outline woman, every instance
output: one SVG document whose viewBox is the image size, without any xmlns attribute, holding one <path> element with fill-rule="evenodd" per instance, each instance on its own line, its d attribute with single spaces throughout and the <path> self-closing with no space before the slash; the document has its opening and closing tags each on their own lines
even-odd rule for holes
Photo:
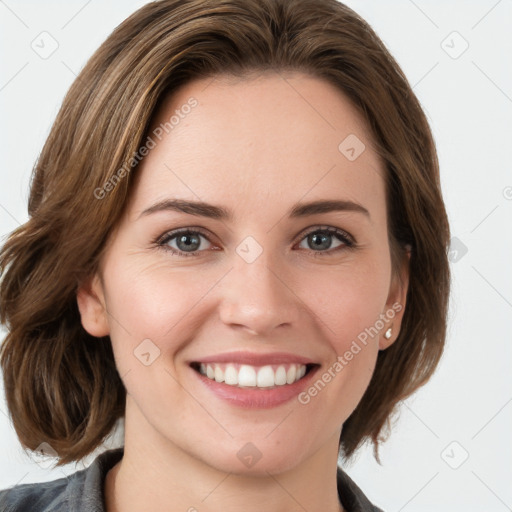
<svg viewBox="0 0 512 512">
<path fill-rule="evenodd" d="M 235 509 L 365 511 L 379 510 L 338 465 L 338 453 L 347 461 L 366 440 L 374 442 L 375 456 L 396 405 L 426 382 L 436 368 L 444 345 L 449 284 L 447 251 L 449 229 L 441 194 L 436 150 L 426 118 L 402 72 L 372 29 L 350 9 L 334 0 L 164 0 L 147 4 L 119 26 L 93 56 L 69 90 L 36 166 L 29 201 L 30 220 L 11 235 L 1 251 L 1 320 L 10 329 L 0 352 L 8 407 L 20 442 L 31 450 L 56 452 L 59 465 L 82 459 L 100 445 L 120 417 L 125 419 L 124 448 L 103 453 L 85 470 L 48 484 L 29 484 L 2 491 L 0 501 L 7 510 L 55 511 L 216 510 Z"/>
</svg>

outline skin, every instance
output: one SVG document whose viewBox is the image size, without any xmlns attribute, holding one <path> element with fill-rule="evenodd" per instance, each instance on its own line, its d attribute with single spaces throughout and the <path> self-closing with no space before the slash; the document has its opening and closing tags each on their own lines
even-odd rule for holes
<svg viewBox="0 0 512 512">
<path fill-rule="evenodd" d="M 404 263 L 401 282 L 392 272 L 387 227 L 383 165 L 372 148 L 370 133 L 362 117 L 340 91 L 322 80 L 301 73 L 267 74 L 240 79 L 224 76 L 190 82 L 165 101 L 158 112 L 153 127 L 166 120 L 193 96 L 199 103 L 152 150 L 137 169 L 131 199 L 103 255 L 98 272 L 82 285 L 77 298 L 84 328 L 94 336 L 110 335 L 118 371 L 127 390 L 124 458 L 109 473 L 105 483 L 107 512 L 148 510 L 251 511 L 341 511 L 336 484 L 337 447 L 342 426 L 363 395 L 369 383 L 379 350 L 385 350 L 398 336 L 404 308 L 306 405 L 293 400 L 271 409 L 242 409 L 217 398 L 200 382 L 189 361 L 238 349 L 255 353 L 288 352 L 311 358 L 320 365 L 318 376 L 325 372 L 361 333 L 397 302 L 405 306 L 408 271 Z M 230 209 L 234 219 L 225 221 L 165 210 L 142 216 L 143 210 L 168 197 L 204 201 Z M 154 239 L 177 228 L 202 228 L 205 233 L 196 256 L 179 256 L 153 244 Z M 369 216 L 355 211 L 336 211 L 289 219 L 288 212 L 295 203 L 337 198 L 358 203 L 368 210 Z M 306 236 L 328 226 L 346 231 L 356 240 L 356 248 L 350 248 L 333 235 L 331 249 L 320 251 Z M 349 134 L 356 134 L 367 148 L 355 161 L 349 161 L 337 148 Z M 147 338 L 160 349 L 160 356 L 147 367 L 134 356 L 134 350 Z M 264 251 L 250 264 L 235 251 L 248 235 L 254 238 Z M 263 457 L 251 468 L 242 464 L 236 454 L 248 441 L 255 445 Z M 383 334 L 391 324 L 394 332 L 389 340 Z M 182 250 L 176 239 L 167 245 Z"/>
</svg>

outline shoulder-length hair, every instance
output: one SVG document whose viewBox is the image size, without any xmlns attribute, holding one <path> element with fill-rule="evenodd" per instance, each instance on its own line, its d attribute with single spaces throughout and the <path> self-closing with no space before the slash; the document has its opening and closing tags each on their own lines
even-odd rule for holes
<svg viewBox="0 0 512 512">
<path fill-rule="evenodd" d="M 154 113 L 164 97 L 191 80 L 228 73 L 240 77 L 252 72 L 297 70 L 328 81 L 347 96 L 366 121 L 386 169 L 386 194 L 391 254 L 394 272 L 406 250 L 411 252 L 407 304 L 399 337 L 391 347 L 379 353 L 373 377 L 358 406 L 344 424 L 340 440 L 341 453 L 347 460 L 365 440 L 373 440 L 375 457 L 396 406 L 431 377 L 443 352 L 450 281 L 448 257 L 449 227 L 441 193 L 437 154 L 427 119 L 403 72 L 370 26 L 353 11 L 336 0 L 163 0 L 148 3 L 119 25 L 86 64 L 67 94 L 34 169 L 28 206 L 29 220 L 10 235 L 0 252 L 0 320 L 9 329 L 0 354 L 8 408 L 16 432 L 23 446 L 33 450 L 45 441 L 59 454 L 58 465 L 80 460 L 99 446 L 124 414 L 126 392 L 116 368 L 109 337 L 93 338 L 82 327 L 75 294 L 80 283 L 96 271 L 101 253 L 127 201 L 136 167 L 135 157 L 144 142 Z"/>
</svg>

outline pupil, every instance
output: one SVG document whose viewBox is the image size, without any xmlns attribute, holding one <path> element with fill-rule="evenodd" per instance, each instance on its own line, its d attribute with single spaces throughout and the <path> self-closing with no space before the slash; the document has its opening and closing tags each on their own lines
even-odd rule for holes
<svg viewBox="0 0 512 512">
<path fill-rule="evenodd" d="M 178 240 L 178 246 L 180 250 L 189 251 L 197 249 L 200 244 L 200 240 L 199 242 L 197 235 L 182 235 Z M 195 239 L 191 242 L 187 241 L 189 239 Z M 184 246 L 180 247 L 180 243 L 184 244 Z"/>
<path fill-rule="evenodd" d="M 312 243 L 316 246 L 316 248 L 328 249 L 331 245 L 330 240 L 330 235 L 324 234 L 313 234 L 312 236 L 311 234 L 311 239 Z"/>
</svg>

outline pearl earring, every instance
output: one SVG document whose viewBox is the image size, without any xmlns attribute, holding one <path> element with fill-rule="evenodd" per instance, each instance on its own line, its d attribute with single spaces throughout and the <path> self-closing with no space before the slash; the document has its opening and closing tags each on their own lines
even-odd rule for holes
<svg viewBox="0 0 512 512">
<path fill-rule="evenodd" d="M 389 340 L 391 338 L 392 334 L 392 329 L 391 327 L 387 329 L 384 335 L 385 338 Z"/>
</svg>

